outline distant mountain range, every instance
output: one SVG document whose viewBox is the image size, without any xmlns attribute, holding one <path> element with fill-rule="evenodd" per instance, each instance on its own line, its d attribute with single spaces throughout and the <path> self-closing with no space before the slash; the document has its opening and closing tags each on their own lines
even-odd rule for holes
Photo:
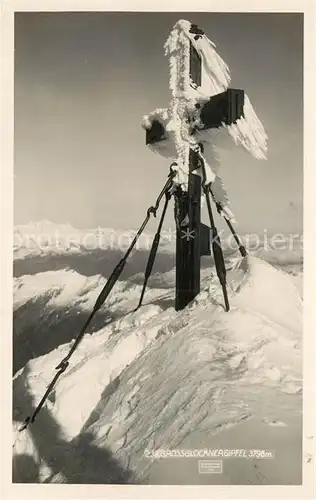
<svg viewBox="0 0 316 500">
<path fill-rule="evenodd" d="M 35 257 L 64 256 L 98 253 L 123 253 L 127 250 L 135 235 L 137 230 L 130 229 L 98 228 L 78 229 L 67 223 L 59 224 L 46 220 L 21 225 L 15 225 L 14 230 L 14 260 L 26 259 Z M 257 234 L 252 233 L 242 235 L 244 244 L 250 253 L 273 264 L 286 265 L 295 265 L 303 263 L 303 245 L 302 238 L 284 234 L 281 239 L 279 235 Z M 168 254 L 175 254 L 176 238 L 176 229 L 162 230 L 159 253 Z M 135 246 L 135 251 L 149 252 L 155 233 L 144 232 L 138 240 Z M 230 236 L 221 238 L 224 251 L 228 256 L 236 252 L 237 248 L 234 239 Z"/>
</svg>

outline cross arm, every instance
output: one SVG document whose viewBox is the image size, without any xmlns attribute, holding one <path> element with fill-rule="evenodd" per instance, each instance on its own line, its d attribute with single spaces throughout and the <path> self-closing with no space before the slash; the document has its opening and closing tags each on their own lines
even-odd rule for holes
<svg viewBox="0 0 316 500">
<path fill-rule="evenodd" d="M 239 119 L 244 116 L 244 91 L 239 89 L 230 89 L 229 87 L 226 91 L 211 97 L 207 100 L 203 99 L 204 103 L 196 102 L 191 112 L 189 107 L 187 113 L 187 119 L 190 123 L 190 134 L 192 134 L 197 130 L 204 130 L 221 127 L 223 124 L 228 125 L 232 125 Z M 146 135 L 146 145 L 157 143 L 168 139 L 168 133 L 166 129 L 167 123 L 157 114 L 152 120 L 147 122 L 147 128 L 145 125 Z M 169 110 L 165 110 L 167 114 Z"/>
</svg>

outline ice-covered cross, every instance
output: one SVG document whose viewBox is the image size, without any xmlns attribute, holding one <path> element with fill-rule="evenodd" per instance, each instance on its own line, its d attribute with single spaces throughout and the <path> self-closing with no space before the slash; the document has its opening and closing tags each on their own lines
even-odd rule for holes
<svg viewBox="0 0 316 500">
<path fill-rule="evenodd" d="M 266 158 L 267 138 L 265 131 L 252 106 L 248 97 L 243 90 L 227 89 L 231 79 L 228 66 L 218 54 L 214 45 L 199 27 L 186 20 L 179 20 L 174 26 L 165 44 L 165 55 L 169 57 L 170 77 L 169 84 L 172 94 L 172 98 L 168 108 L 159 108 L 143 117 L 142 125 L 146 132 L 146 143 L 153 150 L 163 156 L 174 159 L 177 172 L 173 182 L 185 192 L 188 188 L 190 149 L 198 150 L 204 161 L 207 185 L 211 183 L 214 201 L 222 206 L 222 215 L 229 219 L 234 219 L 230 210 L 228 198 L 215 164 L 212 160 L 214 156 L 214 145 L 211 130 L 222 128 L 231 136 L 236 144 L 240 144 L 256 158 L 261 159 Z M 198 146 L 203 144 L 204 156 Z M 197 169 L 194 173 L 201 174 Z"/>
</svg>

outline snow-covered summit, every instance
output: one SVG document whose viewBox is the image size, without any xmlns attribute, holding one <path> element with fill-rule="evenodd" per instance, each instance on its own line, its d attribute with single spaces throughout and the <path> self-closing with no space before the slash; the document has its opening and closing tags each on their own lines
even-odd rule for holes
<svg viewBox="0 0 316 500">
<path fill-rule="evenodd" d="M 224 474 L 204 477 L 206 482 L 224 484 L 248 484 L 297 484 L 300 480 L 300 425 L 302 299 L 299 291 L 289 276 L 257 258 L 249 257 L 236 263 L 228 273 L 232 310 L 227 314 L 223 308 L 221 291 L 215 275 L 203 278 L 203 290 L 190 307 L 178 313 L 172 308 L 150 302 L 136 313 L 130 312 L 91 335 L 86 335 L 73 357 L 69 368 L 60 379 L 53 393 L 34 424 L 21 434 L 14 432 L 15 477 L 27 476 L 28 471 L 21 466 L 23 456 L 33 463 L 40 481 L 87 483 L 92 482 L 139 482 L 153 484 L 179 484 L 202 481 L 193 462 L 155 459 L 147 455 L 161 449 L 266 448 L 275 450 L 275 460 L 258 460 L 255 470 L 252 460 L 247 463 L 232 459 L 224 461 Z M 31 361 L 16 374 L 14 381 L 14 430 L 19 425 L 40 399 L 54 373 L 54 368 L 68 352 L 70 345 L 64 344 L 46 355 Z M 135 299 L 124 294 L 132 311 Z M 292 446 L 292 454 L 287 454 L 287 446 Z M 118 464 L 113 473 L 113 461 Z"/>
</svg>

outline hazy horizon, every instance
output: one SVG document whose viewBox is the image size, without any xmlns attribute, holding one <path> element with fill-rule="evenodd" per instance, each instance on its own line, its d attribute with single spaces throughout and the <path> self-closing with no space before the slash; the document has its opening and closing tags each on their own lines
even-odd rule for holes
<svg viewBox="0 0 316 500">
<path fill-rule="evenodd" d="M 234 147 L 221 153 L 222 174 L 238 224 L 239 232 L 301 232 L 303 203 L 303 14 L 229 13 L 103 13 L 15 13 L 15 185 L 14 208 L 16 225 L 46 219 L 58 223 L 68 223 L 77 228 L 106 227 L 138 228 L 149 205 L 153 204 L 166 178 L 169 162 L 150 151 L 145 145 L 145 135 L 141 125 L 141 117 L 156 108 L 167 106 L 170 99 L 168 84 L 168 62 L 164 55 L 163 45 L 173 24 L 182 17 L 199 25 L 216 45 L 219 53 L 230 67 L 232 78 L 231 87 L 245 89 L 268 134 L 268 161 L 256 160 L 241 148 Z M 165 227 L 173 226 L 173 209 L 168 214 Z"/>
</svg>

